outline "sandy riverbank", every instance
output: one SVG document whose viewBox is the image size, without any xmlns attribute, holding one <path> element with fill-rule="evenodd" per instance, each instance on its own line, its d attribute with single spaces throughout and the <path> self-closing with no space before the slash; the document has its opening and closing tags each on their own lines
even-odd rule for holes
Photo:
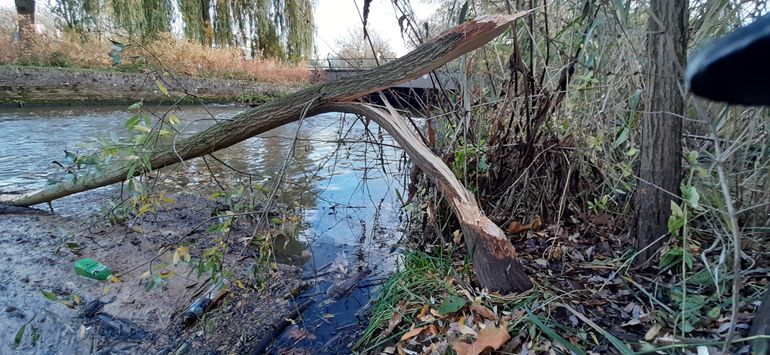
<svg viewBox="0 0 770 355">
<path fill-rule="evenodd" d="M 210 283 L 207 275 L 197 276 L 194 263 L 173 263 L 173 253 L 176 245 L 186 245 L 194 258 L 217 242 L 206 231 L 206 220 L 218 206 L 195 192 L 181 192 L 173 195 L 176 203 L 151 218 L 144 218 L 129 225 L 110 225 L 93 213 L 95 206 L 102 205 L 115 191 L 103 189 L 54 201 L 54 214 L 43 211 L 17 211 L 0 215 L 0 330 L 0 353 L 34 353 L 57 354 L 102 352 L 131 353 L 148 350 L 152 353 L 161 353 L 185 347 L 194 353 L 215 351 L 245 353 L 270 331 L 270 326 L 289 314 L 289 295 L 296 292 L 301 283 L 298 267 L 275 265 L 260 288 L 246 276 L 247 265 L 255 262 L 253 253 L 242 253 L 240 247 L 225 253 L 224 262 L 233 272 L 231 290 L 204 319 L 189 327 L 181 326 L 181 313 Z M 141 339 L 109 334 L 99 322 L 79 316 L 85 304 L 95 299 L 106 302 L 103 311 L 126 322 L 136 330 L 148 334 Z M 83 256 L 99 260 L 112 268 L 121 282 L 97 281 L 78 276 L 73 272 L 73 264 Z M 164 276 L 163 284 L 148 291 L 142 274 L 150 270 Z M 235 228 L 231 238 L 241 237 L 251 231 Z M 25 331 L 16 345 L 15 336 L 23 326 Z"/>
</svg>

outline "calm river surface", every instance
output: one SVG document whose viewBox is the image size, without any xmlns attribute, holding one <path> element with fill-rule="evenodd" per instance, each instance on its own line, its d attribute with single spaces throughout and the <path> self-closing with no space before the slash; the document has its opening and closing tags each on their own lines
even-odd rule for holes
<svg viewBox="0 0 770 355">
<path fill-rule="evenodd" d="M 291 206 L 296 200 L 301 202 L 308 227 L 302 233 L 314 258 L 304 264 L 306 272 L 328 265 L 351 268 L 365 262 L 374 272 L 352 294 L 337 301 L 326 300 L 325 292 L 332 280 L 328 280 L 307 292 L 299 298 L 315 297 L 317 302 L 304 314 L 305 327 L 316 337 L 309 346 L 319 349 L 356 323 L 355 313 L 369 301 L 377 288 L 376 284 L 394 267 L 395 259 L 390 250 L 400 236 L 398 230 L 400 209 L 396 191 L 403 192 L 406 167 L 402 151 L 390 146 L 395 143 L 373 123 L 367 128 L 352 115 L 326 114 L 306 119 L 299 130 L 297 123 L 284 126 L 216 153 L 216 157 L 233 167 L 257 177 L 269 187 L 274 176 L 284 164 L 287 152 L 296 134 L 298 138 L 293 158 L 289 160 L 285 177 L 288 185 L 276 202 Z M 83 152 L 98 139 L 114 134 L 125 136 L 124 122 L 131 115 L 125 107 L 64 107 L 50 108 L 0 109 L 0 191 L 18 191 L 42 187 L 57 168 L 50 162 L 64 158 L 64 149 Z M 173 111 L 182 120 L 183 134 L 199 131 L 219 120 L 228 119 L 245 109 L 231 106 L 186 106 Z M 187 173 L 178 184 L 184 186 L 207 179 L 209 173 L 202 159 L 196 159 L 186 164 Z M 211 165 L 212 171 L 224 173 L 225 168 L 219 163 Z M 147 107 L 151 111 L 162 115 L 166 107 Z M 294 341 L 284 338 L 283 345 L 291 345 Z M 327 347 L 326 352 L 344 351 Z M 383 145 L 367 143 L 363 141 L 387 143 Z"/>
</svg>

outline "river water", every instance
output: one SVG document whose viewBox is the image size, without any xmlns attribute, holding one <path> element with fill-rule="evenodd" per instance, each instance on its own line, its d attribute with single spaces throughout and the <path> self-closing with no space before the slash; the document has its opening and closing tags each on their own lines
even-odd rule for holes
<svg viewBox="0 0 770 355">
<path fill-rule="evenodd" d="M 298 131 L 299 123 L 289 124 L 215 153 L 217 158 L 233 168 L 249 173 L 269 187 L 284 162 L 296 135 L 294 154 L 286 165 L 285 184 L 275 202 L 289 206 L 300 201 L 306 226 L 300 237 L 306 242 L 312 258 L 301 263 L 307 275 L 339 269 L 352 269 L 364 263 L 373 271 L 352 293 L 337 300 L 328 299 L 326 290 L 335 279 L 329 276 L 297 298 L 301 299 L 314 298 L 314 304 L 304 312 L 302 325 L 312 336 L 298 342 L 285 333 L 275 347 L 303 346 L 330 353 L 346 352 L 345 346 L 349 340 L 339 336 L 354 328 L 357 322 L 356 313 L 376 295 L 379 283 L 395 265 L 395 256 L 391 249 L 400 237 L 398 229 L 400 216 L 399 197 L 404 188 L 407 165 L 402 151 L 394 146 L 394 142 L 372 122 L 366 126 L 352 115 L 325 114 L 303 120 Z M 124 124 L 130 114 L 125 107 L 63 107 L 48 108 L 0 109 L 0 192 L 19 191 L 42 187 L 48 179 L 57 174 L 53 161 L 64 158 L 64 150 L 84 152 L 98 140 L 112 135 L 125 136 Z M 245 109 L 232 106 L 184 106 L 172 111 L 182 120 L 183 134 L 199 131 L 219 120 L 228 119 Z M 201 158 L 186 163 L 186 172 L 178 186 L 193 185 L 211 172 L 224 174 L 226 167 L 210 160 L 208 168 Z M 167 107 L 146 107 L 151 113 L 166 114 Z"/>
</svg>

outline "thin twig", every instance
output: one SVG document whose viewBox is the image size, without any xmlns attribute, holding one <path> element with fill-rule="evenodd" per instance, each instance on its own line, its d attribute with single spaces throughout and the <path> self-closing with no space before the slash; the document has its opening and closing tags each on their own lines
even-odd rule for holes
<svg viewBox="0 0 770 355">
<path fill-rule="evenodd" d="M 738 310 L 738 303 L 740 298 L 741 278 L 741 237 L 738 228 L 738 222 L 736 213 L 732 201 L 726 175 L 722 164 L 723 159 L 720 142 L 717 136 L 716 129 L 712 123 L 711 128 L 711 134 L 714 144 L 714 149 L 716 157 L 716 165 L 721 189 L 730 221 L 730 226 L 733 242 L 733 259 L 732 305 L 729 330 L 722 350 L 723 353 L 727 353 L 734 333 Z"/>
</svg>

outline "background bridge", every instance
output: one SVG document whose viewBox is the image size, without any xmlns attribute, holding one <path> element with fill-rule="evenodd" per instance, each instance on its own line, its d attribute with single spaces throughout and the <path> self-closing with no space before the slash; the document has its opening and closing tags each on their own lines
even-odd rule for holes
<svg viewBox="0 0 770 355">
<path fill-rule="evenodd" d="M 396 58 L 327 58 L 325 59 L 312 59 L 310 65 L 311 69 L 317 73 L 320 81 L 331 81 L 357 74 L 367 70 L 372 69 L 385 64 Z M 411 81 L 394 85 L 391 89 L 412 89 L 421 91 L 428 90 L 457 90 L 457 84 L 447 75 L 437 73 L 434 75 L 425 75 Z M 428 94 L 423 92 L 418 92 L 418 94 Z"/>
</svg>

